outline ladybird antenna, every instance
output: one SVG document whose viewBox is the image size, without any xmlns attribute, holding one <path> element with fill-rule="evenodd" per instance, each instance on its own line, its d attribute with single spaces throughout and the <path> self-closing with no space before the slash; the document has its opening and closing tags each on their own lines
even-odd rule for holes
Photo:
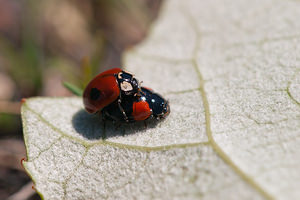
<svg viewBox="0 0 300 200">
<path fill-rule="evenodd" d="M 144 82 L 142 81 L 138 82 L 141 84 Z"/>
</svg>

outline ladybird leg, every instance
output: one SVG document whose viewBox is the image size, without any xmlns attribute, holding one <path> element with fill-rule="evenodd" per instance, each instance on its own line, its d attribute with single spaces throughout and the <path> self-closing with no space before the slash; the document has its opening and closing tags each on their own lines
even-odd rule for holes
<svg viewBox="0 0 300 200">
<path fill-rule="evenodd" d="M 146 96 L 145 92 L 141 90 L 139 91 L 145 96 Z"/>
<path fill-rule="evenodd" d="M 116 131 L 121 127 L 121 123 L 117 121 L 115 121 L 113 122 L 115 127 L 115 131 Z"/>
<path fill-rule="evenodd" d="M 145 96 L 146 96 L 146 94 L 140 87 L 138 92 L 139 96 L 141 96 L 140 93 Z M 142 81 L 141 82 L 142 84 Z"/>
<path fill-rule="evenodd" d="M 125 136 L 126 132 L 126 131 L 123 127 L 122 132 L 122 136 Z"/>
<path fill-rule="evenodd" d="M 115 127 L 115 131 L 119 131 L 118 130 L 120 131 L 120 135 L 125 136 L 125 132 L 126 134 L 124 127 L 121 128 L 122 124 L 121 122 L 117 121 L 113 121 Z"/>
<path fill-rule="evenodd" d="M 118 104 L 119 108 L 123 115 L 126 122 L 128 122 L 128 118 L 122 106 L 121 105 L 121 99 L 118 99 Z"/>
<path fill-rule="evenodd" d="M 105 140 L 106 138 L 106 118 L 104 114 L 104 113 L 101 112 L 102 119 L 103 129 L 102 139 Z"/>
<path fill-rule="evenodd" d="M 146 120 L 144 120 L 144 124 L 145 130 L 147 128 L 147 124 Z"/>
<path fill-rule="evenodd" d="M 121 102 L 122 96 L 121 98 L 121 93 L 120 91 L 118 102 L 118 106 L 123 115 L 126 122 L 128 122 L 128 118 L 122 106 L 121 107 Z"/>
</svg>

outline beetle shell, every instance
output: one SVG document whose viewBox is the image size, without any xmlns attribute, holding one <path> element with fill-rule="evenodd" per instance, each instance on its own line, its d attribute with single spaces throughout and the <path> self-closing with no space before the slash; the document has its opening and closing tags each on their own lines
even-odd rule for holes
<svg viewBox="0 0 300 200">
<path fill-rule="evenodd" d="M 116 81 L 115 75 L 123 71 L 119 68 L 113 68 L 115 69 L 108 70 L 96 76 L 87 86 L 84 91 L 83 96 L 83 100 L 85 108 L 89 113 L 94 113 L 101 110 L 108 105 L 114 101 L 119 97 L 120 93 L 119 85 L 117 79 Z"/>
</svg>

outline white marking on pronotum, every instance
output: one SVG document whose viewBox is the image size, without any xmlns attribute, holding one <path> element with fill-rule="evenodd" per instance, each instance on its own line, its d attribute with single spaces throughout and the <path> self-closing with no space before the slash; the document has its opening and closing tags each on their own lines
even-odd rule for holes
<svg viewBox="0 0 300 200">
<path fill-rule="evenodd" d="M 124 81 L 119 85 L 121 86 L 121 90 L 124 91 L 129 91 L 133 90 L 133 88 L 131 84 L 128 82 Z"/>
<path fill-rule="evenodd" d="M 118 78 L 121 79 L 123 77 L 121 75 L 124 73 L 120 72 L 118 74 Z"/>
</svg>

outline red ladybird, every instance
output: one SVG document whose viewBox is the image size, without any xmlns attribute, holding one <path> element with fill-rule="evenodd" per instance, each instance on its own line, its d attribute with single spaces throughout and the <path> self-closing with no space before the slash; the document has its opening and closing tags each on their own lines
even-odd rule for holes
<svg viewBox="0 0 300 200">
<path fill-rule="evenodd" d="M 130 73 L 126 72 L 119 68 L 114 68 L 101 73 L 94 78 L 87 86 L 84 91 L 83 96 L 84 105 L 86 110 L 90 113 L 95 113 L 102 110 L 105 107 L 109 105 L 117 100 L 117 101 L 120 106 L 122 96 L 128 96 L 135 95 L 140 89 L 139 83 L 137 79 Z"/>
</svg>

